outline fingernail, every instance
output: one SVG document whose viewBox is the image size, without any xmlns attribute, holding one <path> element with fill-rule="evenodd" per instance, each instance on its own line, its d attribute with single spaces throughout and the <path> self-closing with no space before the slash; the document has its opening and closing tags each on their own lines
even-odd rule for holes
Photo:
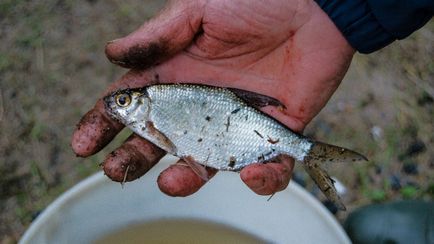
<svg viewBox="0 0 434 244">
<path fill-rule="evenodd" d="M 112 62 L 114 64 L 118 65 L 123 67 L 127 65 L 125 62 L 113 59 L 109 59 L 111 63 Z"/>
<path fill-rule="evenodd" d="M 107 42 L 106 45 L 108 45 L 112 43 L 116 42 L 122 38 L 118 38 Z"/>
</svg>

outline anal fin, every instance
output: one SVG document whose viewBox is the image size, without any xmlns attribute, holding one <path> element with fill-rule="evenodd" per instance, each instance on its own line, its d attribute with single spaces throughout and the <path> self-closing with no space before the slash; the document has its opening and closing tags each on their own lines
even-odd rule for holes
<svg viewBox="0 0 434 244">
<path fill-rule="evenodd" d="M 329 176 L 327 172 L 323 169 L 315 162 L 308 164 L 303 164 L 304 168 L 316 184 L 328 199 L 334 203 L 339 210 L 346 210 L 346 208 L 342 202 L 334 186 L 334 180 Z"/>
</svg>

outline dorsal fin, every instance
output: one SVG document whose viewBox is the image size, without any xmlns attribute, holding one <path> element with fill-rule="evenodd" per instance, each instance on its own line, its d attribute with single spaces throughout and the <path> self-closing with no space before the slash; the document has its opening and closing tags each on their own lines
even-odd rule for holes
<svg viewBox="0 0 434 244">
<path fill-rule="evenodd" d="M 272 97 L 271 97 L 261 94 L 249 91 L 235 88 L 226 88 L 235 94 L 237 96 L 247 103 L 247 104 L 256 108 L 261 108 L 267 106 L 272 106 L 279 107 L 285 109 L 286 109 L 285 105 L 278 100 Z"/>
</svg>

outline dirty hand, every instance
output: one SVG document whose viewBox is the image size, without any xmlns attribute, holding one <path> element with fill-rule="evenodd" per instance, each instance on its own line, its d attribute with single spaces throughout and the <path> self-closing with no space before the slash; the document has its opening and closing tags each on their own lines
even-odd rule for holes
<svg viewBox="0 0 434 244">
<path fill-rule="evenodd" d="M 337 87 L 347 70 L 354 52 L 342 35 L 329 18 L 313 1 L 291 0 L 258 1 L 246 0 L 231 1 L 223 0 L 192 0 L 190 1 L 172 1 L 154 18 L 147 22 L 136 31 L 125 37 L 108 43 L 106 47 L 106 54 L 110 61 L 131 70 L 109 87 L 105 94 L 118 89 L 144 86 L 154 82 L 179 82 L 198 83 L 249 90 L 276 98 L 285 105 L 286 109 L 282 111 L 270 106 L 261 109 L 295 131 L 301 132 L 309 121 L 321 110 Z M 112 179 L 118 181 L 131 181 L 143 175 L 164 156 L 165 152 L 136 135 L 132 135 L 122 146 L 107 156 L 103 165 L 105 173 Z M 72 146 L 77 155 L 85 157 L 98 152 L 124 127 L 107 116 L 101 99 L 82 119 L 73 135 Z M 264 164 L 254 164 L 241 170 L 241 178 L 254 192 L 264 195 L 285 189 L 288 184 L 294 161 L 286 156 L 278 158 L 279 162 Z M 173 196 L 185 196 L 196 192 L 205 182 L 189 168 L 178 162 L 161 173 L 158 179 L 159 186 L 162 191 Z M 212 169 L 207 169 L 210 177 L 217 172 Z"/>
</svg>

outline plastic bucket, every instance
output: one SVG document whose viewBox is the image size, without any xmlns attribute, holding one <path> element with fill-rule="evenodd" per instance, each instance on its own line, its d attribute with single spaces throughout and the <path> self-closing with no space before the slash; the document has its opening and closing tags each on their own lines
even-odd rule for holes
<svg viewBox="0 0 434 244">
<path fill-rule="evenodd" d="M 109 234 L 132 225 L 160 220 L 183 219 L 192 219 L 212 223 L 217 223 L 244 232 L 251 234 L 266 242 L 275 243 L 350 243 L 349 239 L 337 221 L 320 203 L 301 187 L 292 182 L 286 190 L 275 195 L 271 200 L 267 201 L 268 197 L 261 197 L 250 191 L 242 182 L 237 173 L 229 172 L 220 172 L 198 192 L 191 196 L 183 198 L 175 198 L 169 197 L 160 192 L 156 184 L 156 180 L 160 171 L 175 161 L 174 157 L 166 157 L 148 173 L 140 179 L 130 183 L 126 183 L 124 187 L 106 178 L 102 173 L 98 173 L 84 180 L 63 194 L 43 211 L 39 217 L 33 222 L 20 241 L 20 243 L 91 243 Z"/>
</svg>

